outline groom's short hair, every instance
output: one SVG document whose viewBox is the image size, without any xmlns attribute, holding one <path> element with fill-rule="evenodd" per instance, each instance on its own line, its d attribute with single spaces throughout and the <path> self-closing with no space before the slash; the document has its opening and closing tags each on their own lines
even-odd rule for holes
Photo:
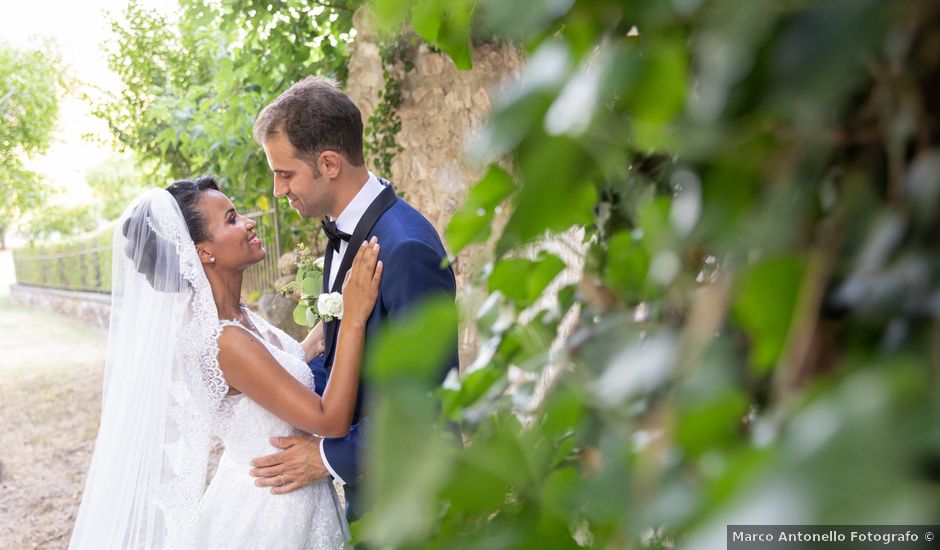
<svg viewBox="0 0 940 550">
<path fill-rule="evenodd" d="M 273 134 L 284 133 L 300 158 L 316 169 L 316 157 L 326 149 L 341 153 L 354 166 L 364 166 L 363 145 L 363 124 L 360 111 L 349 97 L 341 91 L 334 80 L 316 76 L 309 76 L 290 87 L 260 112 L 254 124 L 253 134 L 256 141 L 262 145 Z"/>
</svg>

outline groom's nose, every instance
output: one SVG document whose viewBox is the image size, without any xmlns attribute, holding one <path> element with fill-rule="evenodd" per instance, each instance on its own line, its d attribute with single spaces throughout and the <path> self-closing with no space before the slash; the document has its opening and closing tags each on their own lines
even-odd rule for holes
<svg viewBox="0 0 940 550">
<path fill-rule="evenodd" d="M 285 196 L 289 190 L 289 186 L 284 183 L 279 177 L 275 175 L 273 179 L 273 193 L 276 198 L 279 198 Z"/>
</svg>

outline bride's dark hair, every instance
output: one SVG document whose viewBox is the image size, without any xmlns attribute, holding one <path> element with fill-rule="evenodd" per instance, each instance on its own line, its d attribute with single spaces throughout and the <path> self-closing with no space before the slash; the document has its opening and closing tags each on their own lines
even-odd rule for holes
<svg viewBox="0 0 940 550">
<path fill-rule="evenodd" d="M 127 239 L 124 252 L 133 262 L 136 270 L 145 276 L 154 289 L 163 292 L 178 292 L 178 259 L 162 258 L 160 250 L 165 257 L 168 248 L 159 246 L 158 239 L 162 238 L 149 223 L 150 211 L 148 202 L 141 202 L 123 224 L 122 233 Z M 212 176 L 203 176 L 194 181 L 184 180 L 175 182 L 166 188 L 178 204 L 193 242 L 198 243 L 206 240 L 208 236 L 205 216 L 198 204 L 201 194 L 209 190 L 219 190 L 218 182 Z"/>
<path fill-rule="evenodd" d="M 198 204 L 200 196 L 207 190 L 219 190 L 218 182 L 211 176 L 203 176 L 193 181 L 187 180 L 176 181 L 165 189 L 177 200 L 193 242 L 198 244 L 208 239 L 205 216 Z"/>
</svg>

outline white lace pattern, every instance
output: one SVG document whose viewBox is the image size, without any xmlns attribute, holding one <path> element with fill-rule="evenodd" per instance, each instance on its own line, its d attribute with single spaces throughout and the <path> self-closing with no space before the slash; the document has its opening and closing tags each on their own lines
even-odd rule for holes
<svg viewBox="0 0 940 550">
<path fill-rule="evenodd" d="M 150 190 L 134 201 L 120 218 L 113 237 L 112 305 L 100 427 L 69 549 L 137 549 L 274 548 L 293 549 L 342 547 L 347 539 L 346 525 L 331 485 L 320 483 L 284 496 L 254 486 L 246 461 L 275 451 L 268 443 L 269 436 L 296 433 L 291 427 L 244 396 L 226 396 L 229 390 L 218 363 L 218 338 L 222 329 L 207 278 L 176 201 L 166 190 Z M 300 381 L 309 384 L 311 376 L 298 343 L 254 314 L 253 323 L 265 327 L 265 344 L 280 364 Z M 206 491 L 206 470 L 213 431 L 222 437 L 227 449 L 213 482 Z"/>
</svg>

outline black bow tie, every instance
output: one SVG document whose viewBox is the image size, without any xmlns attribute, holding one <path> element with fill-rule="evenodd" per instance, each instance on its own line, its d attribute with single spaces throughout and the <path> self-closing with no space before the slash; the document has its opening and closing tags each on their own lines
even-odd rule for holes
<svg viewBox="0 0 940 550">
<path fill-rule="evenodd" d="M 340 241 L 350 241 L 351 235 L 338 229 L 335 222 L 325 218 L 321 223 L 322 228 L 329 240 L 329 246 L 333 248 L 338 254 L 340 250 Z"/>
</svg>

